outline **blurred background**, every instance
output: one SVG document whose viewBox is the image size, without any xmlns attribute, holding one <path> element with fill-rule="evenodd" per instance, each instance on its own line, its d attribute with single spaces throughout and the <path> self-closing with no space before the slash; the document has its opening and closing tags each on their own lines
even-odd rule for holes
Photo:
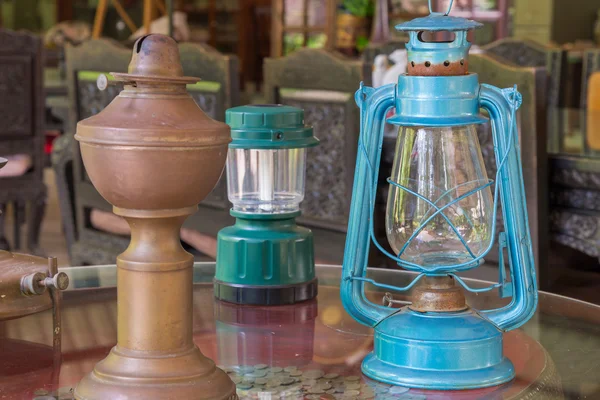
<svg viewBox="0 0 600 400">
<path fill-rule="evenodd" d="M 113 81 L 104 92 L 95 86 L 99 74 L 126 71 L 134 40 L 148 32 L 170 34 L 178 41 L 185 74 L 202 78 L 202 82 L 188 89 L 200 107 L 213 118 L 223 121 L 226 108 L 249 103 L 282 103 L 304 108 L 307 123 L 312 125 L 322 144 L 308 152 L 306 190 L 300 223 L 314 230 L 317 262 L 338 264 L 342 262 L 360 119 L 353 95 L 362 80 L 371 87 L 394 82 L 406 68 L 405 37 L 394 29 L 395 24 L 429 14 L 427 0 L 1 0 L 0 11 L 0 155 L 10 160 L 0 172 L 0 247 L 58 257 L 60 266 L 111 264 L 128 243 L 128 226 L 112 213 L 87 176 L 74 137 L 76 122 L 101 111 L 122 89 Z M 598 0 L 456 0 L 451 14 L 477 20 L 485 25 L 473 33 L 470 70 L 480 75 L 480 81 L 505 88 L 517 83 L 524 99 L 518 118 L 530 223 L 541 289 L 600 303 L 600 10 Z M 216 233 L 232 222 L 224 175 L 207 200 L 200 204 L 199 213 L 187 221 L 181 233 L 184 246 L 199 260 L 214 260 Z M 387 247 L 383 218 L 397 131 L 390 126 L 386 129 L 374 224 L 380 242 Z M 489 125 L 479 128 L 479 138 L 489 177 L 496 171 Z M 498 250 L 486 257 L 486 265 L 471 272 L 471 276 L 493 280 L 498 278 Z M 370 267 L 397 268 L 390 260 L 372 250 Z M 446 10 L 446 0 L 435 0 L 434 9 Z"/>
</svg>

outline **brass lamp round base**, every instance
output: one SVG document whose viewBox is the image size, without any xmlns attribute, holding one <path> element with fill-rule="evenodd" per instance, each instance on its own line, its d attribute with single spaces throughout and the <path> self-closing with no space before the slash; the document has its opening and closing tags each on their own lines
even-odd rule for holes
<svg viewBox="0 0 600 400">
<path fill-rule="evenodd" d="M 226 373 L 216 367 L 212 361 L 204 356 L 196 346 L 187 351 L 180 354 L 172 354 L 155 357 L 147 352 L 139 353 L 124 349 L 115 346 L 106 358 L 97 364 L 92 372 L 86 376 L 80 381 L 75 390 L 75 399 L 86 400 L 125 399 L 129 400 L 138 399 L 150 400 L 154 399 L 233 400 L 237 399 L 236 389 L 235 385 Z"/>
</svg>

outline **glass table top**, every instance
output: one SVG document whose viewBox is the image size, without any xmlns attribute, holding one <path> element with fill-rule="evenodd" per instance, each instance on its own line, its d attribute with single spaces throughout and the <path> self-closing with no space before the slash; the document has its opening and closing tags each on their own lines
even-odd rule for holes
<svg viewBox="0 0 600 400">
<path fill-rule="evenodd" d="M 256 398 L 256 388 L 266 387 L 275 380 L 283 381 L 294 373 L 300 389 L 288 398 L 331 399 L 369 398 L 386 399 L 600 399 L 600 307 L 561 296 L 540 292 L 538 309 L 534 317 L 521 329 L 505 334 L 505 354 L 513 361 L 517 374 L 516 379 L 499 387 L 459 392 L 438 392 L 408 389 L 378 384 L 360 374 L 361 359 L 372 349 L 372 330 L 355 322 L 344 310 L 339 297 L 340 266 L 318 266 L 319 294 L 317 299 L 292 306 L 270 307 L 239 306 L 214 301 L 211 282 L 214 275 L 214 263 L 196 263 L 194 267 L 194 340 L 203 353 L 225 368 L 239 384 L 237 393 L 243 398 Z M 64 292 L 62 310 L 62 363 L 60 368 L 52 363 L 52 316 L 50 311 L 0 322 L 0 399 L 71 399 L 70 389 L 116 344 L 116 270 L 114 266 L 76 267 L 63 269 L 71 278 L 70 288 Z M 370 269 L 369 278 L 392 285 L 404 286 L 416 276 L 412 273 L 398 270 Z M 507 303 L 492 292 L 466 295 L 470 305 L 480 309 L 500 306 Z M 366 293 L 372 301 L 380 303 L 385 294 L 369 286 Z M 263 379 L 246 379 L 245 374 L 257 370 L 265 372 Z M 488 286 L 487 282 L 465 279 L 474 288 Z M 284 386 L 278 386 L 274 393 L 262 398 L 279 398 Z"/>
</svg>

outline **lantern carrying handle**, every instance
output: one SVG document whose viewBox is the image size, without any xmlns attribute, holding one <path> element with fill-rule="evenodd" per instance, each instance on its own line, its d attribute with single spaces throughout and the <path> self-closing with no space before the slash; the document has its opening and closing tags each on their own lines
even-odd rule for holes
<svg viewBox="0 0 600 400">
<path fill-rule="evenodd" d="M 501 169 L 497 183 L 500 187 L 502 210 L 505 228 L 506 247 L 508 254 L 509 268 L 513 290 L 512 300 L 509 304 L 500 308 L 480 312 L 500 329 L 505 331 L 517 328 L 524 324 L 534 314 L 537 303 L 537 289 L 534 256 L 532 250 L 525 193 L 523 182 L 520 156 L 519 137 L 516 124 L 515 112 L 521 103 L 521 96 L 515 88 L 501 89 L 483 83 L 480 87 L 480 107 L 488 111 L 490 115 L 496 162 L 506 161 L 506 168 Z"/>
<path fill-rule="evenodd" d="M 453 2 L 453 0 L 449 0 L 447 11 L 442 15 L 447 16 L 450 14 L 452 8 Z M 428 3 L 430 14 L 439 14 L 441 13 L 434 12 L 433 9 L 432 0 L 429 0 Z"/>
</svg>

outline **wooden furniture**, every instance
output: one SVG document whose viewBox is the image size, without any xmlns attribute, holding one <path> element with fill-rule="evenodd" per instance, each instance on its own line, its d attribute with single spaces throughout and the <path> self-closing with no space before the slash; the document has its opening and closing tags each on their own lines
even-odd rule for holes
<svg viewBox="0 0 600 400">
<path fill-rule="evenodd" d="M 484 54 L 471 54 L 469 61 L 469 70 L 479 75 L 479 81 L 502 88 L 509 88 L 516 84 L 523 98 L 523 102 L 517 114 L 521 152 L 521 159 L 532 243 L 540 288 L 543 289 L 549 284 L 551 271 L 547 268 L 548 244 L 548 181 L 545 101 L 546 85 L 546 72 L 544 67 L 518 67 L 504 62 L 500 59 Z M 490 127 L 488 123 L 479 130 L 481 148 L 489 179 L 495 179 L 496 165 Z M 498 261 L 497 248 L 486 257 L 486 261 Z M 499 232 L 504 229 L 500 219 L 497 228 Z M 502 214 L 498 212 L 499 220 Z"/>
<path fill-rule="evenodd" d="M 359 132 L 359 110 L 355 103 L 354 94 L 360 83 L 371 75 L 370 67 L 364 63 L 348 59 L 337 53 L 319 49 L 308 49 L 304 48 L 282 58 L 269 58 L 265 60 L 264 71 L 264 90 L 267 103 L 280 103 L 305 109 L 305 123 L 313 126 L 315 135 L 320 141 L 319 145 L 307 152 L 307 169 L 305 197 L 301 204 L 302 214 L 299 223 L 311 227 L 315 233 L 316 257 L 325 260 L 332 261 L 342 259 L 353 180 Z M 325 242 L 320 242 L 318 238 L 321 234 L 326 236 Z"/>
<path fill-rule="evenodd" d="M 243 0 L 240 5 L 240 20 L 238 28 L 239 34 L 239 41 L 238 56 L 240 60 L 242 82 L 254 82 L 260 85 L 263 81 L 262 66 L 265 58 L 269 57 L 271 49 L 271 39 L 272 11 L 271 6 L 272 0 Z"/>
<path fill-rule="evenodd" d="M 1 178 L 0 203 L 4 207 L 8 203 L 12 203 L 15 211 L 13 248 L 20 249 L 20 225 L 23 219 L 22 213 L 27 202 L 31 205 L 26 217 L 27 227 L 27 245 L 31 253 L 39 253 L 39 235 L 44 212 L 46 196 L 46 187 L 43 180 L 44 156 L 44 118 L 43 59 L 43 50 L 41 40 L 38 36 L 28 33 L 14 32 L 0 29 L 0 96 L 2 100 L 0 104 L 0 155 L 4 156 L 20 154 L 26 154 L 31 158 L 32 164 L 30 169 L 20 176 Z M 4 242 L 4 222 L 1 218 L 0 241 Z"/>
<path fill-rule="evenodd" d="M 559 44 L 573 43 L 579 40 L 593 40 L 593 28 L 599 5 L 597 1 L 581 0 L 539 0 L 535 1 L 527 0 L 514 0 L 513 27 L 513 36 L 517 38 L 534 40 L 546 44 L 551 42 Z"/>
<path fill-rule="evenodd" d="M 163 0 L 143 0 L 143 26 L 146 34 L 150 33 L 150 25 L 157 14 L 166 15 L 167 13 L 166 7 Z M 103 28 L 109 0 L 98 0 L 98 4 L 96 10 L 92 34 L 92 39 L 99 39 L 102 35 Z M 131 33 L 135 33 L 138 28 L 121 3 L 120 0 L 110 0 L 117 13 L 127 26 Z"/>
<path fill-rule="evenodd" d="M 110 234 L 94 228 L 91 222 L 92 209 L 111 212 L 112 208 L 100 195 L 93 186 L 86 173 L 80 156 L 78 143 L 73 138 L 77 121 L 97 113 L 110 103 L 121 89 L 118 85 L 109 85 L 106 91 L 100 91 L 95 82 L 99 73 L 126 71 L 131 55 L 130 50 L 108 40 L 93 40 L 76 47 L 67 46 L 66 55 L 70 104 L 69 131 L 58 140 L 53 149 L 53 165 L 56 173 L 63 223 L 73 264 L 98 264 L 114 262 L 116 256 L 125 249 L 129 242 L 127 237 Z M 192 96 L 203 110 L 212 117 L 223 120 L 227 108 L 237 105 L 239 100 L 239 91 L 237 76 L 237 57 L 225 56 L 205 45 L 182 43 L 179 48 L 185 75 L 203 77 L 201 82 L 187 87 Z M 199 212 L 187 220 L 185 226 L 216 237 L 219 228 L 232 221 L 227 211 L 228 205 L 224 175 L 216 188 L 202 204 Z"/>
<path fill-rule="evenodd" d="M 224 53 L 238 53 L 242 44 L 242 31 L 244 26 L 240 22 L 242 8 L 247 3 L 252 3 L 252 0 L 200 0 L 196 1 L 178 0 L 174 0 L 174 8 L 187 14 L 187 20 L 192 34 L 191 41 L 198 42 L 204 42 Z"/>
<path fill-rule="evenodd" d="M 277 57 L 285 55 L 298 48 L 308 46 L 310 40 L 324 34 L 326 40 L 324 48 L 331 49 L 335 48 L 336 26 L 336 9 L 338 4 L 337 0 L 272 0 L 271 57 Z"/>
<path fill-rule="evenodd" d="M 578 110 L 551 110 L 550 112 L 565 114 L 565 121 L 561 124 L 558 137 L 560 143 L 564 145 L 557 148 L 550 156 L 551 182 L 551 238 L 555 241 L 591 256 L 600 259 L 600 152 L 590 147 L 587 137 L 588 129 L 597 129 L 587 124 L 587 113 L 592 111 L 587 107 L 588 95 L 588 86 L 590 78 L 594 72 L 600 71 L 600 49 L 585 51 L 583 59 L 583 72 L 581 92 L 581 101 L 582 107 Z"/>
<path fill-rule="evenodd" d="M 491 43 L 482 47 L 482 50 L 499 58 L 520 67 L 544 67 L 547 73 L 546 105 L 548 109 L 556 109 L 560 106 L 561 100 L 565 91 L 565 84 L 570 84 L 564 80 L 564 75 L 563 66 L 565 63 L 566 54 L 561 48 L 543 44 L 527 39 L 506 38 Z M 560 114 L 556 112 L 546 112 L 547 118 L 547 125 L 548 151 L 551 151 L 555 144 L 556 131 L 561 123 Z"/>
</svg>

